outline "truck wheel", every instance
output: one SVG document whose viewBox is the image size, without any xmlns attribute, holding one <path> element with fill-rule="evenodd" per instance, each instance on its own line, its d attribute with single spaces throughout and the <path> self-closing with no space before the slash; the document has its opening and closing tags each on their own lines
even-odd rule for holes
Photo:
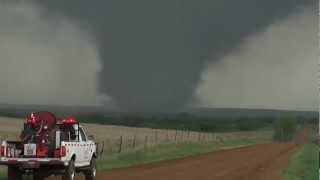
<svg viewBox="0 0 320 180">
<path fill-rule="evenodd" d="M 75 168 L 74 160 L 71 160 L 69 163 L 69 165 L 66 170 L 65 173 L 62 178 L 64 180 L 74 180 L 75 178 L 76 173 Z"/>
<path fill-rule="evenodd" d="M 96 180 L 97 169 L 96 166 L 96 158 L 93 157 L 91 160 L 90 166 L 88 170 L 84 172 L 86 173 L 84 173 L 85 175 L 85 180 Z"/>
<path fill-rule="evenodd" d="M 8 169 L 8 180 L 22 180 L 22 172 L 16 167 L 9 166 Z"/>
</svg>

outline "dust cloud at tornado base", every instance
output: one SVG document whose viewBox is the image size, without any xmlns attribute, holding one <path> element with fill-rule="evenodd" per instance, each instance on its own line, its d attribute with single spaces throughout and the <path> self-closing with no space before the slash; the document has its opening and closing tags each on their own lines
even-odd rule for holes
<svg viewBox="0 0 320 180">
<path fill-rule="evenodd" d="M 207 68 L 203 73 L 203 78 L 197 90 L 198 106 L 213 107 L 230 107 L 253 108 L 276 109 L 313 110 L 317 110 L 318 104 L 318 91 L 317 86 L 318 78 L 318 61 L 317 22 L 317 17 L 311 12 L 305 11 L 298 14 L 292 15 L 288 19 L 277 23 L 267 28 L 265 32 L 256 37 L 249 37 L 239 51 L 225 57 L 218 63 L 209 63 Z"/>
</svg>

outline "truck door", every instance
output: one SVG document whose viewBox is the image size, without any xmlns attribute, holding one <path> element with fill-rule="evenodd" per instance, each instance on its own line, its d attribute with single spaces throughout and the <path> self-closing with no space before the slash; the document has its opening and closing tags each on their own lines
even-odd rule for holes
<svg viewBox="0 0 320 180">
<path fill-rule="evenodd" d="M 71 131 L 68 133 L 70 133 L 69 138 L 72 145 L 71 147 L 74 152 L 76 155 L 76 160 L 75 162 L 77 165 L 82 163 L 83 159 L 82 161 L 81 149 L 80 145 L 81 143 L 81 135 L 79 133 L 79 128 L 78 124 L 74 124 L 72 127 Z"/>
<path fill-rule="evenodd" d="M 89 147 L 87 142 L 87 138 L 85 134 L 83 129 L 82 128 L 78 129 L 80 130 L 80 146 L 81 150 L 80 154 L 81 156 L 81 160 L 80 158 L 81 163 L 89 163 L 90 161 L 90 154 Z"/>
</svg>

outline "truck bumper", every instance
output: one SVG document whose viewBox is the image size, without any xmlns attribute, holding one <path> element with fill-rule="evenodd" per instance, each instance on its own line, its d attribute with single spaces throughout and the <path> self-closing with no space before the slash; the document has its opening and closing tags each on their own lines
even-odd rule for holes
<svg viewBox="0 0 320 180">
<path fill-rule="evenodd" d="M 18 159 L 8 159 L 4 160 L 0 160 L 0 165 L 9 166 L 14 166 L 18 167 L 22 169 L 36 169 L 42 167 L 48 166 L 52 166 L 56 167 L 56 166 L 60 167 L 64 167 L 69 165 L 68 164 L 58 159 L 45 159 L 47 160 L 39 159 L 22 159 L 24 160 Z"/>
</svg>

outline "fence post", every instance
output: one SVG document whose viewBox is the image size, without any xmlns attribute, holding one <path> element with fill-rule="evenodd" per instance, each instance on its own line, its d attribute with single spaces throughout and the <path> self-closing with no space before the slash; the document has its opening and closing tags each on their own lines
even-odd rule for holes
<svg viewBox="0 0 320 180">
<path fill-rule="evenodd" d="M 121 153 L 122 152 L 123 140 L 123 136 L 120 136 L 120 140 L 118 153 Z"/>
<path fill-rule="evenodd" d="M 186 131 L 184 130 L 182 130 L 181 135 L 181 141 L 184 142 L 185 134 Z"/>
<path fill-rule="evenodd" d="M 100 145 L 99 148 L 101 147 L 100 152 L 100 156 L 101 158 L 104 152 L 105 143 L 103 139 L 102 144 L 102 148 Z M 98 153 L 99 153 L 99 152 L 98 151 Z"/>
<path fill-rule="evenodd" d="M 145 151 L 147 148 L 148 140 L 148 136 L 145 136 L 144 149 Z"/>
<path fill-rule="evenodd" d="M 158 139 L 158 130 L 155 130 L 155 141 L 157 145 Z"/>
<path fill-rule="evenodd" d="M 136 146 L 136 133 L 134 136 L 132 147 L 133 146 L 134 149 Z"/>
<path fill-rule="evenodd" d="M 176 130 L 174 140 L 177 141 L 178 130 Z"/>
<path fill-rule="evenodd" d="M 209 134 L 206 132 L 204 135 L 204 140 L 207 144 L 209 138 L 208 137 Z"/>
</svg>

